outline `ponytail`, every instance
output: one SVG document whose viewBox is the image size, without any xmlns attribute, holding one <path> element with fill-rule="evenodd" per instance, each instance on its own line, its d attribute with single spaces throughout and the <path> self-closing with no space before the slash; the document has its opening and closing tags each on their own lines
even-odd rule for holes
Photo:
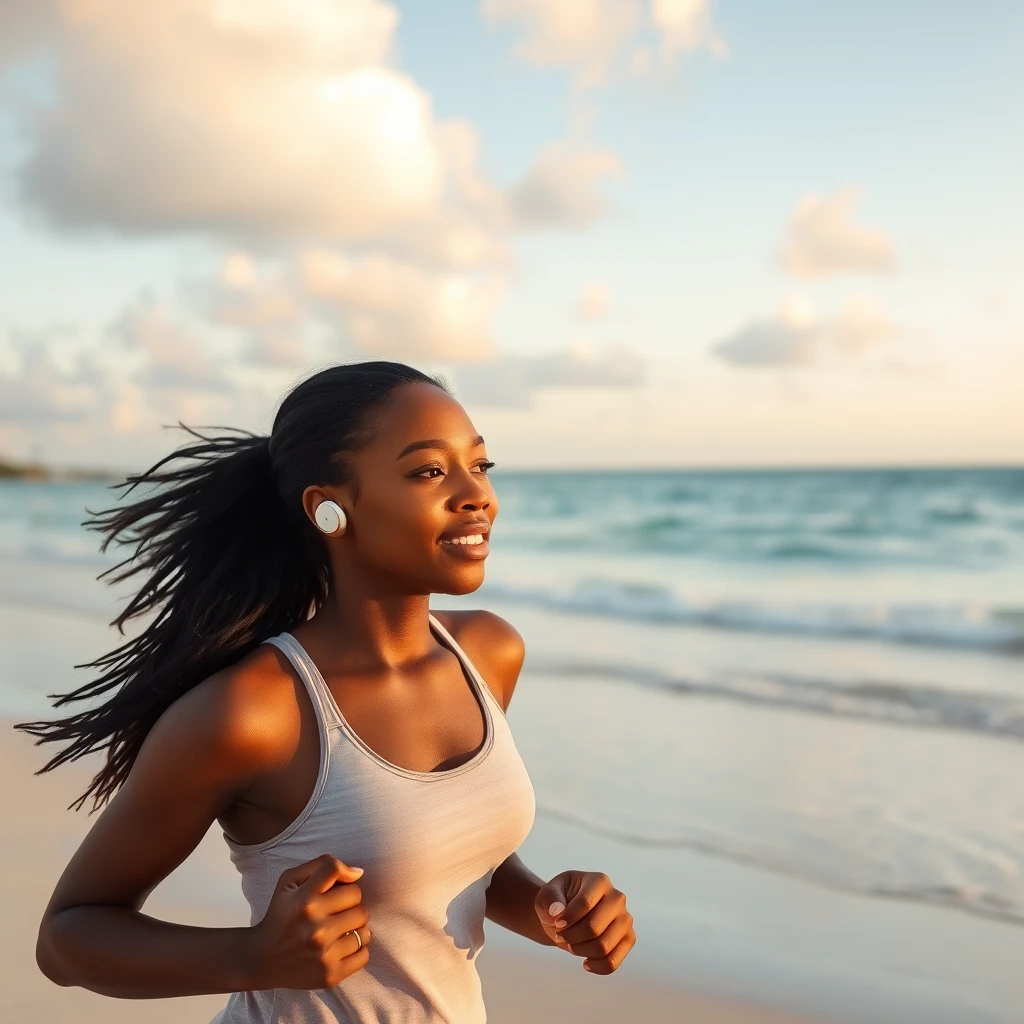
<svg viewBox="0 0 1024 1024">
<path fill-rule="evenodd" d="M 123 636 L 125 621 L 154 612 L 153 618 L 138 635 L 94 661 L 74 667 L 101 669 L 100 677 L 65 695 L 51 694 L 56 707 L 116 690 L 102 705 L 55 721 L 18 723 L 15 727 L 40 737 L 37 741 L 67 743 L 36 775 L 106 746 L 107 761 L 88 789 L 71 806 L 79 809 L 92 793 L 95 811 L 123 784 L 151 727 L 172 703 L 210 675 L 238 661 L 268 637 L 294 628 L 324 603 L 332 583 L 326 548 L 301 507 L 301 493 L 311 484 L 343 484 L 353 479 L 343 455 L 362 447 L 371 437 L 374 413 L 402 384 L 423 381 L 448 391 L 444 382 L 398 362 L 373 361 L 332 367 L 299 384 L 281 404 L 270 437 L 233 429 L 213 437 L 179 423 L 195 439 L 118 486 L 125 497 L 141 485 L 155 485 L 154 493 L 91 515 L 82 525 L 104 534 L 102 552 L 113 542 L 134 547 L 134 553 L 100 575 L 113 585 L 145 573 L 145 581 L 113 622 Z"/>
</svg>

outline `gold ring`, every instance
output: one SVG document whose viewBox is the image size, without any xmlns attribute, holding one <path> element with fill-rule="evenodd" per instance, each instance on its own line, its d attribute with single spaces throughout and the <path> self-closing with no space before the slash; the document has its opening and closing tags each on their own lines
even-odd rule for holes
<svg viewBox="0 0 1024 1024">
<path fill-rule="evenodd" d="M 347 933 L 348 934 L 353 934 L 357 939 L 358 944 L 357 951 L 362 948 L 363 943 L 360 935 L 358 929 Z"/>
</svg>

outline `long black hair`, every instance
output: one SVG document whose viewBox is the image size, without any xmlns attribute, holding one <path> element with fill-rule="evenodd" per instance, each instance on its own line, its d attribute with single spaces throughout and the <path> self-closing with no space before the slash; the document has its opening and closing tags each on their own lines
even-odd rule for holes
<svg viewBox="0 0 1024 1024">
<path fill-rule="evenodd" d="M 369 361 L 332 366 L 299 383 L 283 400 L 268 437 L 232 428 L 202 428 L 228 431 L 211 436 L 179 423 L 193 438 L 144 472 L 112 486 L 125 489 L 121 499 L 140 485 L 155 485 L 149 496 L 93 514 L 81 524 L 104 534 L 102 552 L 113 542 L 134 548 L 132 554 L 100 575 L 113 585 L 143 572 L 148 576 L 114 621 L 123 637 L 125 621 L 154 611 L 154 617 L 138 635 L 94 661 L 74 666 L 103 670 L 98 678 L 66 694 L 49 694 L 57 707 L 117 689 L 103 704 L 58 720 L 20 723 L 13 727 L 38 736 L 36 743 L 67 742 L 37 775 L 98 749 L 107 748 L 106 764 L 71 807 L 78 809 L 94 793 L 94 812 L 123 784 L 151 727 L 172 703 L 204 679 L 240 659 L 269 636 L 294 628 L 325 602 L 331 582 L 326 547 L 302 508 L 301 496 L 307 485 L 346 484 L 359 487 L 345 456 L 369 442 L 391 396 L 404 384 L 425 382 L 451 393 L 443 377 L 431 376 L 400 362 Z"/>
</svg>

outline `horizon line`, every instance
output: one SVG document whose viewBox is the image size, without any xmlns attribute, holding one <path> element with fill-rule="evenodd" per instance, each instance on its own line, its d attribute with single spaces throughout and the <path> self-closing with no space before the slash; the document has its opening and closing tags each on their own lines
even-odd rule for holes
<svg viewBox="0 0 1024 1024">
<path fill-rule="evenodd" d="M 527 464 L 508 466 L 499 463 L 499 474 L 540 474 L 553 473 L 577 475 L 597 474 L 682 473 L 771 473 L 804 472 L 951 471 L 1024 470 L 1024 459 L 1017 461 L 970 462 L 905 462 L 879 463 L 875 462 L 823 463 L 782 462 L 757 464 L 743 463 L 695 463 L 632 465 L 603 465 L 581 466 L 577 463 L 568 466 Z M 16 471 L 6 479 L 21 479 L 34 472 L 57 476 L 86 474 L 94 477 L 114 478 L 142 472 L 139 468 L 104 466 L 83 463 L 61 465 L 34 460 L 24 462 L 0 456 L 0 464 Z"/>
</svg>

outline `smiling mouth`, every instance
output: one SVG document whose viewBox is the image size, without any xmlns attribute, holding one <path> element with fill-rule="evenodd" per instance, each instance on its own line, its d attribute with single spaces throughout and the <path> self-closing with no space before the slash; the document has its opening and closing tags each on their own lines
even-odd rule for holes
<svg viewBox="0 0 1024 1024">
<path fill-rule="evenodd" d="M 487 534 L 482 533 L 474 535 L 470 535 L 464 538 L 458 538 L 438 541 L 439 545 L 444 549 L 455 555 L 470 559 L 479 559 L 484 557 L 489 549 L 488 538 Z"/>
<path fill-rule="evenodd" d="M 442 539 L 439 543 L 463 546 L 476 546 L 487 541 L 487 535 L 483 532 L 462 537 L 447 539 Z"/>
</svg>

